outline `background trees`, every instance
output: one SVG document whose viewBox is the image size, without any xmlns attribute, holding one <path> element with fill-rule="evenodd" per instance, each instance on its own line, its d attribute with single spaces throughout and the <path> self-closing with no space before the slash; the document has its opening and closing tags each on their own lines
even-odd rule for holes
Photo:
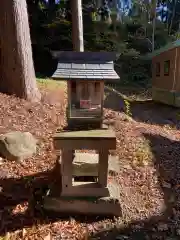
<svg viewBox="0 0 180 240">
<path fill-rule="evenodd" d="M 115 51 L 120 53 L 121 57 L 116 66 L 122 77 L 123 81 L 131 81 L 135 82 L 150 78 L 150 62 L 147 70 L 147 64 L 142 62 L 138 57 L 152 51 L 154 45 L 155 49 L 160 47 L 177 38 L 178 34 L 177 22 L 179 18 L 177 10 L 172 14 L 174 4 L 169 1 L 163 1 L 159 0 L 150 2 L 142 0 L 113 0 L 109 1 L 93 0 L 83 0 L 83 15 L 84 45 L 86 51 Z M 53 1 L 53 5 L 49 0 L 39 0 L 33 1 L 27 0 L 30 20 L 31 37 L 33 45 L 33 53 L 36 72 L 50 76 L 54 70 L 56 65 L 53 61 L 50 54 L 50 50 L 72 50 L 72 22 L 70 0 Z M 128 70 L 125 70 L 126 60 L 130 63 Z M 117 1 L 118 5 L 115 4 Z"/>
<path fill-rule="evenodd" d="M 151 1 L 137 0 L 82 0 L 83 14 L 84 44 L 85 51 L 116 51 L 122 55 L 116 64 L 117 70 L 121 74 L 121 78 L 125 82 L 130 81 L 134 82 L 141 81 L 145 81 L 150 78 L 150 63 L 142 62 L 140 56 L 145 54 L 166 44 L 169 42 L 179 38 L 180 4 L 180 0 L 155 0 Z M 2 48 L 1 49 L 1 67 L 3 70 L 2 76 L 3 80 L 0 84 L 1 91 L 12 93 L 24 98 L 39 99 L 40 96 L 36 86 L 34 74 L 29 35 L 29 30 L 25 0 L 2 1 L 0 13 L 1 31 L 0 39 Z M 56 63 L 51 54 L 51 50 L 72 50 L 72 17 L 70 0 L 26 0 L 27 4 L 34 63 L 36 74 L 51 76 L 56 67 Z M 128 70 L 126 64 L 128 60 Z M 8 16 L 8 21 L 5 17 Z"/>
</svg>

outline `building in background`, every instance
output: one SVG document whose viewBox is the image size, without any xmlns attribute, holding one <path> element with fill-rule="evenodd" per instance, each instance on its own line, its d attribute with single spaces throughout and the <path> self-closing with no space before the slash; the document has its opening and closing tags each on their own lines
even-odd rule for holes
<svg viewBox="0 0 180 240">
<path fill-rule="evenodd" d="M 166 46 L 155 51 L 151 54 L 152 60 L 152 97 L 154 101 L 161 102 L 170 105 L 178 107 L 180 107 L 180 72 L 179 68 L 180 64 L 180 40 L 178 40 L 174 42 L 167 45 Z"/>
</svg>

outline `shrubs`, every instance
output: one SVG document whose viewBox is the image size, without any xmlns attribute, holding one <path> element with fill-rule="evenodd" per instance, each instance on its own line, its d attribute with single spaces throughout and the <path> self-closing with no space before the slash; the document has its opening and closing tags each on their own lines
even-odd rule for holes
<svg viewBox="0 0 180 240">
<path fill-rule="evenodd" d="M 151 65 L 150 61 L 146 61 L 139 58 L 141 57 L 135 57 L 127 56 L 125 57 L 120 57 L 118 64 L 119 67 L 116 67 L 116 69 L 119 74 L 121 78 L 121 84 L 128 84 L 135 85 L 139 85 L 142 87 L 146 87 L 149 83 L 150 85 L 151 75 Z"/>
</svg>

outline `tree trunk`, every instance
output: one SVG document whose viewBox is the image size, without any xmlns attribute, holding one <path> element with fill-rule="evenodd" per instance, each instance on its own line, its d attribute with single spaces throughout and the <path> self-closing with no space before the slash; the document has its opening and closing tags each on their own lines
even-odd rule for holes
<svg viewBox="0 0 180 240">
<path fill-rule="evenodd" d="M 172 13 L 171 19 L 168 31 L 168 34 L 171 35 L 173 23 L 175 17 L 176 11 L 177 0 L 174 0 L 174 3 Z"/>
<path fill-rule="evenodd" d="M 0 26 L 1 58 L 2 78 L 0 82 L 0 91 L 2 92 L 32 101 L 39 101 L 41 97 L 40 93 L 37 87 L 33 63 L 31 43 L 29 26 L 27 9 L 26 0 L 1 0 L 0 17 Z"/>
<path fill-rule="evenodd" d="M 49 6 L 51 7 L 55 5 L 56 3 L 56 1 L 54 0 L 49 0 Z"/>
<path fill-rule="evenodd" d="M 84 46 L 83 31 L 83 27 L 82 10 L 82 0 L 72 0 L 71 2 L 72 20 L 72 33 L 73 49 L 74 51 L 78 51 L 83 52 L 84 50 Z"/>
<path fill-rule="evenodd" d="M 98 10 L 101 6 L 102 8 L 102 0 L 97 0 L 96 3 L 96 7 Z M 101 21 L 101 15 L 98 14 L 97 17 L 97 21 Z"/>
<path fill-rule="evenodd" d="M 155 32 L 156 28 L 155 30 L 156 26 L 156 12 L 157 0 L 153 0 L 152 3 L 152 53 L 154 51 L 155 47 Z"/>
</svg>

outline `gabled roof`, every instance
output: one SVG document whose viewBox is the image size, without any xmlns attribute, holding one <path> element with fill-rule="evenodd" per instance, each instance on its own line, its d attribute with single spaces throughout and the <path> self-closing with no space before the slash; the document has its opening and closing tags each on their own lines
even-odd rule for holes
<svg viewBox="0 0 180 240">
<path fill-rule="evenodd" d="M 180 47 L 180 40 L 176 40 L 176 41 L 169 43 L 166 45 L 150 53 L 146 54 L 143 58 L 149 60 L 156 56 L 160 55 L 160 54 L 168 51 L 174 48 L 179 47 Z"/>
<path fill-rule="evenodd" d="M 72 62 L 70 63 L 76 62 L 77 64 L 78 60 L 80 62 L 85 61 L 89 63 L 90 61 L 97 62 L 95 61 L 100 62 L 106 63 L 104 62 L 115 61 L 118 57 L 120 55 L 114 52 L 84 52 L 66 51 L 52 51 L 52 55 L 56 58 L 58 58 L 59 62 Z"/>
<path fill-rule="evenodd" d="M 117 57 L 115 53 L 111 52 L 69 52 L 65 51 L 67 52 L 56 52 L 56 56 L 58 57 L 58 64 L 57 69 L 53 75 L 52 78 L 59 80 L 70 80 L 77 79 L 83 80 L 81 79 L 94 80 L 114 80 L 119 79 L 119 77 L 115 71 L 113 62 Z"/>
</svg>

